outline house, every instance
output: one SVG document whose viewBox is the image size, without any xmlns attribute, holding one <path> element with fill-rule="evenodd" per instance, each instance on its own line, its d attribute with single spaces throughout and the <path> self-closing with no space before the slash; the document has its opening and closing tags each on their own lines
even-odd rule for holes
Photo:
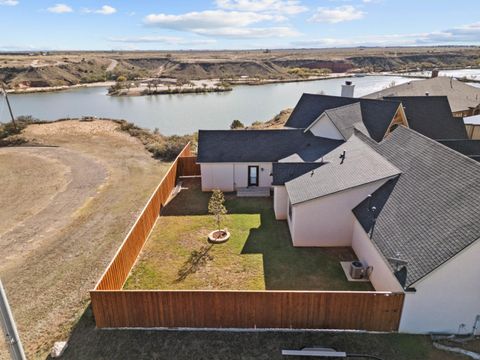
<svg viewBox="0 0 480 360">
<path fill-rule="evenodd" d="M 410 333 L 469 333 L 480 320 L 480 289 L 478 285 L 480 246 L 480 164 L 476 160 L 478 148 L 476 143 L 469 143 L 464 131 L 453 118 L 446 97 L 398 98 L 383 100 L 359 99 L 304 94 L 283 129 L 271 130 L 199 131 L 198 163 L 201 167 L 202 189 L 208 191 L 217 188 L 228 191 L 261 187 L 273 190 L 273 205 L 276 219 L 288 221 L 293 247 L 351 247 L 363 265 L 371 268 L 369 279 L 377 291 L 404 292 L 405 298 L 399 331 Z M 435 106 L 435 120 L 429 118 L 424 106 Z M 425 127 L 422 119 L 432 125 Z M 454 138 L 441 139 L 449 134 Z"/>
<path fill-rule="evenodd" d="M 416 80 L 412 81 L 369 94 L 364 98 L 375 99 L 381 99 L 385 97 L 412 96 L 423 96 L 427 95 L 434 96 L 447 96 L 452 110 L 452 114 L 456 117 L 465 117 L 480 114 L 480 88 L 471 86 L 463 82 L 450 77 L 441 76 L 423 80 Z"/>
<path fill-rule="evenodd" d="M 381 276 L 373 270 L 371 280 L 375 288 L 388 288 L 395 277 L 404 289 L 406 294 L 400 327 L 400 332 L 419 333 L 437 332 L 450 333 L 470 333 L 480 312 L 480 289 L 477 284 L 480 271 L 480 225 L 478 221 L 480 214 L 480 164 L 436 142 L 406 128 L 398 128 L 387 140 L 376 144 L 366 137 L 362 138 L 382 156 L 401 171 L 400 175 L 381 186 L 353 210 L 355 216 L 352 246 L 359 258 L 378 269 L 380 258 L 388 269 Z"/>
<path fill-rule="evenodd" d="M 480 115 L 473 115 L 475 116 L 471 116 L 464 118 L 464 121 L 469 139 L 476 140 L 480 140 Z"/>
</svg>

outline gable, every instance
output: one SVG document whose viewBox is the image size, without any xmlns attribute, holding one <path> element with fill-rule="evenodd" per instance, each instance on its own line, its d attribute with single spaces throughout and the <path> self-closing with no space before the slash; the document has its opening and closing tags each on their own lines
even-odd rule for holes
<svg viewBox="0 0 480 360">
<path fill-rule="evenodd" d="M 316 136 L 330 139 L 339 140 L 344 140 L 344 138 L 337 128 L 333 123 L 329 117 L 324 113 L 311 125 L 308 130 Z"/>
</svg>

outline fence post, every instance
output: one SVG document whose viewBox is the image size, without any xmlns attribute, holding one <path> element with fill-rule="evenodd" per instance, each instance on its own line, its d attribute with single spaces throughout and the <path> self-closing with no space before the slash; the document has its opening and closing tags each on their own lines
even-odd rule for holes
<svg viewBox="0 0 480 360">
<path fill-rule="evenodd" d="M 22 345 L 16 327 L 7 299 L 5 291 L 1 279 L 0 282 L 0 324 L 4 333 L 7 344 L 9 347 L 10 353 L 13 360 L 26 360 Z"/>
</svg>

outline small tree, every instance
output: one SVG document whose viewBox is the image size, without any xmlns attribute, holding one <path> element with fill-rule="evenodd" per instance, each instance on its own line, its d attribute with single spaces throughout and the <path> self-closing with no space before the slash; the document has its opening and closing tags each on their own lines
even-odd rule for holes
<svg viewBox="0 0 480 360">
<path fill-rule="evenodd" d="M 233 120 L 230 126 L 230 129 L 240 129 L 245 127 L 243 123 L 240 120 L 236 119 L 234 120 Z"/>
<path fill-rule="evenodd" d="M 217 230 L 221 230 L 221 224 L 224 217 L 227 213 L 227 209 L 224 205 L 225 200 L 223 192 L 218 189 L 214 189 L 211 197 L 209 201 L 208 208 L 209 213 L 213 215 L 217 226 Z"/>
</svg>

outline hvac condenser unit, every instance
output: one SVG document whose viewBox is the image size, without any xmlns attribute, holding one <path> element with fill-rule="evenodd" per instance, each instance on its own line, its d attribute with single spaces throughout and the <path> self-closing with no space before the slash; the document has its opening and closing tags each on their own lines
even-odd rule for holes
<svg viewBox="0 0 480 360">
<path fill-rule="evenodd" d="M 366 273 L 366 268 L 364 264 L 362 262 L 358 261 L 352 261 L 350 265 L 350 274 L 353 279 L 361 279 L 365 277 Z"/>
</svg>

